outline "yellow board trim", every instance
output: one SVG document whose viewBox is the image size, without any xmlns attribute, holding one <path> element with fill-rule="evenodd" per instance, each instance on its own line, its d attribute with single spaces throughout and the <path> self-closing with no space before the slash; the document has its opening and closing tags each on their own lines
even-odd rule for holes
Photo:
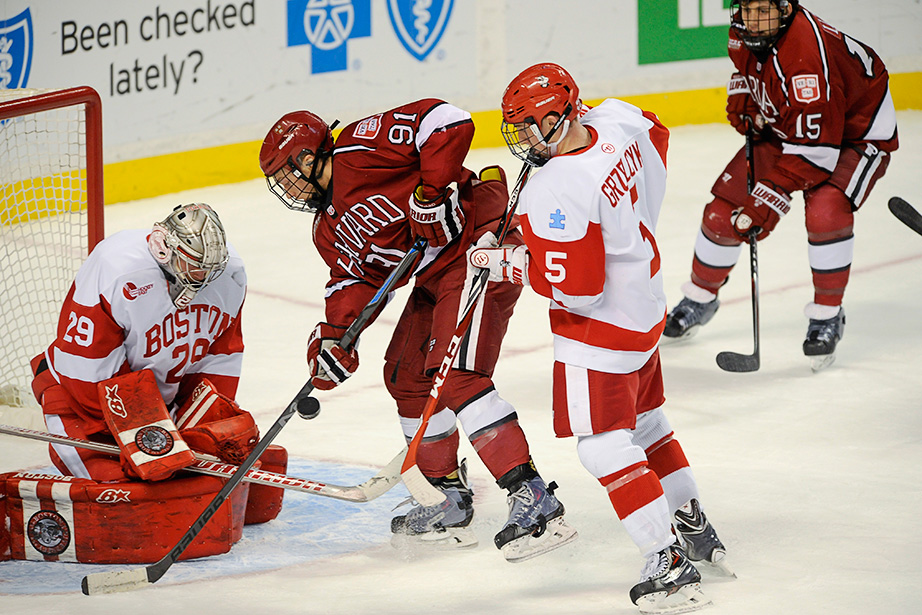
<svg viewBox="0 0 922 615">
<path fill-rule="evenodd" d="M 108 164 L 104 166 L 105 184 L 105 203 L 110 204 L 209 186 L 250 180 L 262 176 L 257 162 L 261 141 L 254 141 Z M 707 89 L 618 97 L 627 102 L 656 113 L 667 127 L 695 124 L 724 123 L 725 119 L 726 89 L 720 87 Z M 922 109 L 922 72 L 890 74 L 890 86 L 896 109 Z M 471 113 L 477 128 L 472 148 L 503 147 L 504 143 L 499 130 L 501 115 L 499 110 Z M 597 104 L 600 100 L 585 101 L 589 104 Z"/>
</svg>

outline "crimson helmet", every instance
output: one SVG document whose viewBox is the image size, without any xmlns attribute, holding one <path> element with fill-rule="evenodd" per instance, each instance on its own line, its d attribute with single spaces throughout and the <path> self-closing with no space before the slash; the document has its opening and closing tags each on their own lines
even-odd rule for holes
<svg viewBox="0 0 922 615">
<path fill-rule="evenodd" d="M 578 114 L 581 107 L 578 87 L 569 73 L 559 65 L 551 63 L 540 63 L 527 68 L 510 82 L 502 96 L 502 110 L 503 116 L 502 133 L 511 152 L 521 159 L 540 166 L 556 153 L 556 143 L 548 142 L 559 127 L 562 131 L 560 139 L 566 134 L 571 116 Z M 541 120 L 551 113 L 556 114 L 559 119 L 548 135 L 542 135 L 540 129 Z"/>
<path fill-rule="evenodd" d="M 333 148 L 332 128 L 316 115 L 307 110 L 289 112 L 276 122 L 265 137 L 259 155 L 260 166 L 267 180 L 270 191 L 281 199 L 285 205 L 293 210 L 316 212 L 327 204 L 327 191 L 318 185 L 317 179 Z M 313 158 L 310 174 L 306 176 L 297 162 L 303 154 L 311 154 Z"/>
<path fill-rule="evenodd" d="M 761 32 L 755 33 L 750 32 L 742 18 L 742 9 L 744 4 L 748 5 L 755 0 L 731 0 L 730 6 L 731 20 L 731 27 L 749 50 L 757 54 L 765 54 L 785 32 L 793 20 L 799 6 L 799 0 L 769 0 L 770 4 L 774 5 L 781 14 L 777 27 L 766 22 Z M 757 24 L 763 19 L 768 20 L 767 16 L 757 18 Z M 785 17 L 783 13 L 791 7 L 790 14 Z"/>
</svg>

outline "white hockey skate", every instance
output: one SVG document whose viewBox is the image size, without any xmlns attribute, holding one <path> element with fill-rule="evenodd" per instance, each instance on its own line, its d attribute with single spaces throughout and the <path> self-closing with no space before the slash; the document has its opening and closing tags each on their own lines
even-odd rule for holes
<svg viewBox="0 0 922 615">
<path fill-rule="evenodd" d="M 638 606 L 640 613 L 654 615 L 675 615 L 699 610 L 711 604 L 710 600 L 702 594 L 700 587 L 701 575 L 687 557 L 682 548 L 674 544 L 649 557 L 641 573 L 641 581 L 630 590 L 631 601 Z"/>
<path fill-rule="evenodd" d="M 553 494 L 557 484 L 546 485 L 540 475 L 521 482 L 507 497 L 509 508 L 509 518 L 505 526 L 494 538 L 494 543 L 502 552 L 506 560 L 512 563 L 522 562 L 565 545 L 577 538 L 577 531 L 567 524 L 563 517 L 565 510 L 563 505 Z"/>
</svg>

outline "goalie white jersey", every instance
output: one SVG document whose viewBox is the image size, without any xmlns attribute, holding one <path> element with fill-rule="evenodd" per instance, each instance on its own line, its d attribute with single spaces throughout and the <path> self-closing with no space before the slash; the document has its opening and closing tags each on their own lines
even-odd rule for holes
<svg viewBox="0 0 922 615">
<path fill-rule="evenodd" d="M 129 371 L 152 370 L 165 403 L 171 404 L 179 391 L 189 387 L 188 379 L 206 376 L 223 392 L 232 398 L 236 390 L 242 364 L 243 341 L 240 324 L 240 314 L 246 290 L 246 278 L 243 263 L 232 246 L 228 245 L 230 257 L 225 271 L 198 293 L 187 307 L 179 309 L 173 305 L 164 274 L 148 249 L 147 230 L 128 230 L 109 236 L 95 248 L 78 272 L 62 307 L 56 338 L 44 355 L 51 372 L 80 405 L 76 410 L 87 419 L 101 419 L 96 383 Z"/>
<path fill-rule="evenodd" d="M 519 208 L 530 256 L 529 277 L 534 290 L 551 299 L 550 321 L 555 343 L 555 359 L 565 363 L 607 373 L 628 373 L 641 369 L 656 349 L 665 323 L 666 307 L 659 256 L 654 234 L 665 190 L 668 131 L 654 115 L 613 98 L 588 111 L 581 119 L 593 138 L 588 147 L 551 158 L 522 189 Z"/>
</svg>

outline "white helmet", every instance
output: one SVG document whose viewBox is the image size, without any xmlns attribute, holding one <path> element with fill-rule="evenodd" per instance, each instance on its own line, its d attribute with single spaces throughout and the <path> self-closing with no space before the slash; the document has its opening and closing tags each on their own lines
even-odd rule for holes
<svg viewBox="0 0 922 615">
<path fill-rule="evenodd" d="M 202 202 L 176 206 L 171 214 L 161 222 L 154 224 L 149 240 L 150 251 L 165 273 L 168 281 L 171 299 L 177 308 L 186 307 L 201 289 L 221 275 L 228 261 L 228 253 L 224 228 L 217 214 L 209 205 Z"/>
</svg>

